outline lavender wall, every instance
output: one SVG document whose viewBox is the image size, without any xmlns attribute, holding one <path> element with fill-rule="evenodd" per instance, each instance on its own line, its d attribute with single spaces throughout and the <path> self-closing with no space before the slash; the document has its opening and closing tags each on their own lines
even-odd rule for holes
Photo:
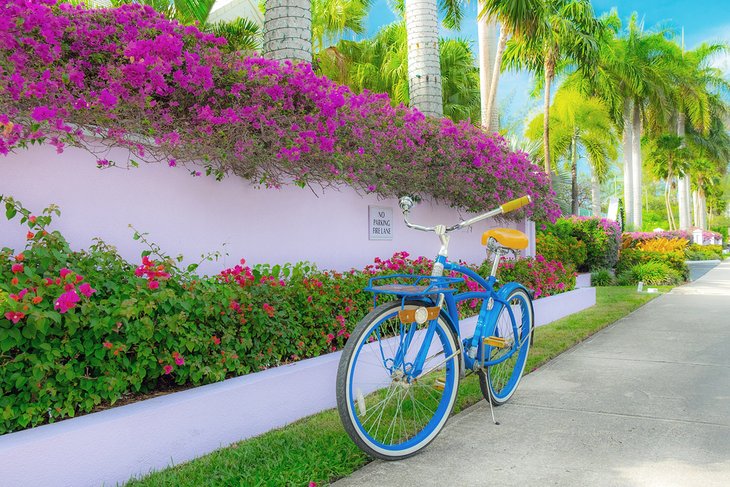
<svg viewBox="0 0 730 487">
<path fill-rule="evenodd" d="M 125 258 L 136 262 L 143 247 L 132 239 L 132 232 L 126 225 L 132 224 L 171 255 L 183 254 L 188 262 L 198 261 L 201 254 L 221 250 L 229 254 L 219 262 L 201 265 L 201 271 L 210 273 L 235 264 L 243 257 L 250 263 L 280 263 L 307 260 L 315 262 L 322 268 L 345 270 L 370 264 L 374 256 L 389 257 L 395 251 L 405 250 L 414 255 L 434 256 L 439 247 L 436 237 L 407 229 L 402 222 L 396 199 L 381 200 L 371 195 L 360 196 L 349 188 L 330 189 L 315 196 L 311 190 L 291 186 L 280 189 L 256 189 L 241 179 L 232 177 L 220 182 L 205 177 L 193 178 L 184 168 L 170 168 L 163 165 L 147 165 L 134 169 L 96 169 L 94 157 L 82 150 L 71 148 L 59 155 L 50 147 L 41 145 L 0 159 L 0 194 L 11 195 L 35 212 L 52 202 L 61 206 L 62 216 L 53 227 L 61 230 L 75 248 L 86 248 L 97 236 L 116 246 Z M 503 225 L 490 221 L 452 235 L 451 258 L 480 263 L 485 258 L 480 236 L 485 229 Z M 368 241 L 368 205 L 392 206 L 395 222 L 393 241 Z M 424 202 L 412 209 L 413 220 L 422 224 L 452 223 L 467 215 L 438 204 Z M 16 222 L 0 221 L 0 247 L 9 246 L 18 250 L 24 246 L 25 232 Z M 116 150 L 106 157 L 112 160 L 127 160 L 126 152 Z M 525 230 L 534 239 L 531 224 L 507 225 Z"/>
</svg>

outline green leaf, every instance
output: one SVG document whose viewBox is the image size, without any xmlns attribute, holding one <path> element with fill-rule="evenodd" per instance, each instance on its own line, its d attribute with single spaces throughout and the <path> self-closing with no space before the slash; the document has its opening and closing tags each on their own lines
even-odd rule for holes
<svg viewBox="0 0 730 487">
<path fill-rule="evenodd" d="M 17 211 L 12 205 L 6 204 L 6 218 L 9 220 L 13 219 L 16 215 Z"/>
</svg>

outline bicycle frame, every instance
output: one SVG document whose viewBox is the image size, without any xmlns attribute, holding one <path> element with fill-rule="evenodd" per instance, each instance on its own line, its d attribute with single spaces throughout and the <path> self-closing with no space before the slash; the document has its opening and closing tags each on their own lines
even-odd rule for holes
<svg viewBox="0 0 730 487">
<path fill-rule="evenodd" d="M 380 279 L 399 277 L 416 278 L 416 285 L 423 279 L 429 280 L 429 286 L 419 292 L 388 292 L 373 286 L 373 282 L 379 278 L 372 278 L 366 290 L 374 293 L 374 304 L 377 305 L 377 294 L 395 294 L 405 303 L 406 298 L 417 298 L 432 302 L 441 309 L 445 303 L 445 310 L 449 325 L 456 334 L 458 343 L 462 376 L 468 370 L 475 370 L 495 365 L 509 359 L 522 345 L 522 341 L 515 340 L 509 352 L 494 360 L 484 360 L 487 349 L 483 341 L 487 333 L 488 326 L 495 324 L 490 321 L 493 309 L 498 312 L 504 307 L 509 315 L 514 338 L 519 336 L 513 310 L 504 298 L 507 294 L 494 290 L 498 265 L 505 252 L 503 248 L 488 243 L 488 248 L 494 252 L 495 258 L 490 276 L 486 279 L 467 267 L 448 261 L 449 232 L 469 226 L 487 218 L 507 212 L 529 203 L 531 198 L 525 197 L 506 204 L 500 208 L 469 219 L 447 228 L 443 225 L 429 227 L 413 224 L 408 221 L 408 213 L 413 204 L 412 200 L 406 197 L 401 199 L 400 203 L 406 225 L 416 230 L 436 232 L 441 243 L 441 247 L 435 260 L 431 276 L 401 275 L 386 276 Z M 416 324 L 412 323 L 407 333 L 402 323 L 398 351 L 390 367 L 384 359 L 383 365 L 393 374 L 400 369 L 411 380 L 416 380 L 421 373 L 434 335 L 436 319 L 430 321 L 426 331 L 426 335 L 414 361 L 406 371 L 405 356 L 415 334 Z M 474 335 L 468 340 L 462 340 L 459 322 L 458 303 L 475 299 L 482 300 Z M 444 287 L 455 282 L 453 278 L 443 276 L 444 271 L 454 272 L 472 278 L 484 291 L 471 291 L 455 294 L 455 289 Z"/>
</svg>

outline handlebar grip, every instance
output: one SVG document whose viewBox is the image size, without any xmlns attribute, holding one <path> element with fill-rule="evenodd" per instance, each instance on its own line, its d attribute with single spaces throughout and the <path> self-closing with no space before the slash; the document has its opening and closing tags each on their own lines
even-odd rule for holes
<svg viewBox="0 0 730 487">
<path fill-rule="evenodd" d="M 501 209 L 503 213 L 507 213 L 518 209 L 530 204 L 531 200 L 530 196 L 527 195 L 520 198 L 513 200 L 501 205 Z"/>
</svg>

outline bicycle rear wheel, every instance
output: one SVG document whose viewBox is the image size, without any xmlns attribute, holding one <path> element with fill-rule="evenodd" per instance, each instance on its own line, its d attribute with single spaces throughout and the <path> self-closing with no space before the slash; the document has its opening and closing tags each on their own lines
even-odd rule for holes
<svg viewBox="0 0 730 487">
<path fill-rule="evenodd" d="M 459 380 L 459 346 L 453 331 L 443 316 L 420 325 L 415 322 L 403 324 L 397 315 L 402 303 L 398 301 L 379 306 L 360 321 L 347 342 L 340 360 L 337 379 L 337 401 L 339 414 L 346 431 L 355 443 L 369 455 L 386 460 L 396 460 L 411 456 L 431 442 L 445 425 L 456 399 Z M 425 361 L 420 373 L 416 374 L 416 357 L 425 346 Z M 428 305 L 418 301 L 406 301 L 404 309 L 415 309 Z M 432 332 L 429 340 L 429 326 Z"/>
<path fill-rule="evenodd" d="M 479 373 L 480 386 L 483 396 L 495 405 L 501 405 L 508 401 L 515 391 L 523 374 L 531 343 L 534 318 L 531 299 L 526 291 L 522 288 L 515 288 L 509 295 L 506 300 L 514 316 L 514 324 L 506 306 L 502 305 L 490 335 L 504 339 L 505 347 L 485 346 L 487 361 L 494 361 L 511 354 L 511 356 Z"/>
</svg>

